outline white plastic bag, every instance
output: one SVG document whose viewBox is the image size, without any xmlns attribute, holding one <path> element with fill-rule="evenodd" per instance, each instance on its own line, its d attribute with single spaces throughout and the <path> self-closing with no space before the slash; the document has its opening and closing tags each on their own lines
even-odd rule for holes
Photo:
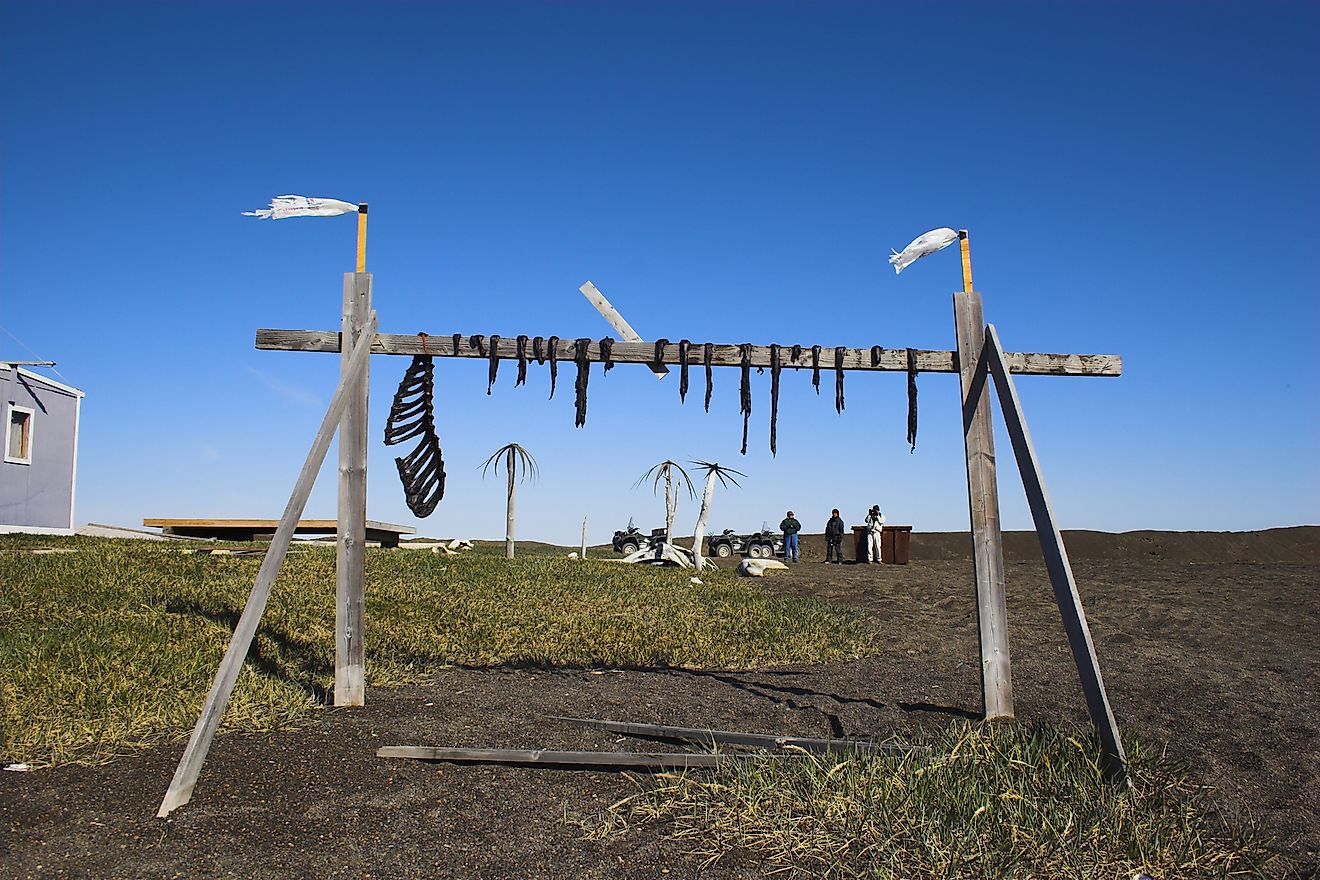
<svg viewBox="0 0 1320 880">
<path fill-rule="evenodd" d="M 951 244 L 959 238 L 958 232 L 950 228 L 938 228 L 925 233 L 914 240 L 900 253 L 895 251 L 889 256 L 889 261 L 895 268 L 896 275 L 909 265 L 918 259 L 940 251 Z"/>
</svg>

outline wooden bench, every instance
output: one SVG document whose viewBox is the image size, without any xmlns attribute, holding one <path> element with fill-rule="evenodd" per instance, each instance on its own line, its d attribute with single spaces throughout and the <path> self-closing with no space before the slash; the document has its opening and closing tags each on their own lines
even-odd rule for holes
<svg viewBox="0 0 1320 880">
<path fill-rule="evenodd" d="M 163 534 L 193 537 L 212 538 L 230 541 L 246 541 L 269 540 L 274 534 L 279 520 L 267 519 L 181 519 L 149 518 L 142 521 L 144 526 L 161 528 Z M 397 548 L 402 534 L 416 534 L 416 529 L 407 526 L 367 520 L 365 537 L 366 541 L 378 541 L 381 547 Z M 332 519 L 319 520 L 298 520 L 295 535 L 333 535 L 337 533 L 337 521 Z"/>
</svg>

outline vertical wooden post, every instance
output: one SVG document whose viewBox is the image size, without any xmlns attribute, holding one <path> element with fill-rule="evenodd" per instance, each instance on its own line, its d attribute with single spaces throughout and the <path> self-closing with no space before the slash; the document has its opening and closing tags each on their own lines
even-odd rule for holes
<svg viewBox="0 0 1320 880">
<path fill-rule="evenodd" d="M 334 702 L 336 706 L 363 706 L 365 683 L 364 618 L 366 489 L 366 468 L 369 368 L 364 368 L 352 391 L 339 429 L 338 507 L 336 573 L 336 640 Z M 345 273 L 341 341 L 341 376 L 348 367 L 348 357 L 360 334 L 366 317 L 371 311 L 372 276 L 366 272 Z M 365 213 L 360 213 L 360 222 L 365 220 Z"/>
<path fill-rule="evenodd" d="M 160 819 L 188 802 L 265 608 L 272 588 L 329 447 L 358 377 L 365 373 L 376 331 L 376 317 L 373 312 L 366 322 L 364 335 L 352 353 L 315 438 L 266 554 L 196 724 L 157 814 Z"/>
<path fill-rule="evenodd" d="M 581 538 L 581 554 L 580 558 L 584 560 L 587 558 L 587 536 L 588 516 L 584 515 Z"/>
<path fill-rule="evenodd" d="M 1082 685 L 1084 696 L 1102 748 L 1103 767 L 1111 778 L 1127 784 L 1126 758 L 1118 728 L 1107 697 L 1098 661 L 1065 547 L 1052 508 L 1021 405 L 1002 353 L 1002 348 L 993 325 L 985 327 L 985 360 L 993 379 L 1037 532 L 1055 596 Z"/>
<path fill-rule="evenodd" d="M 963 422 L 976 588 L 984 717 L 988 719 L 1014 717 L 1005 595 L 1005 581 L 997 487 L 993 429 L 990 402 L 984 391 L 984 375 L 976 382 L 976 369 L 984 337 L 982 296 L 974 291 L 953 294 L 963 408 Z"/>
<path fill-rule="evenodd" d="M 506 518 L 506 538 L 505 553 L 506 559 L 514 559 L 515 543 L 514 533 L 515 527 L 515 494 L 516 490 L 515 477 L 515 451 L 511 444 L 507 452 L 506 466 L 508 485 L 508 496 Z"/>
</svg>

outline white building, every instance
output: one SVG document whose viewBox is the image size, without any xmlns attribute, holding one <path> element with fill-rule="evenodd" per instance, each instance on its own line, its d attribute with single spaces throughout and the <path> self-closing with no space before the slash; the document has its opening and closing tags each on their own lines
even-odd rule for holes
<svg viewBox="0 0 1320 880">
<path fill-rule="evenodd" d="M 4 453 L 0 468 L 0 531 L 66 535 L 73 533 L 79 418 L 83 392 L 11 363 L 0 361 L 0 399 L 4 412 Z"/>
</svg>

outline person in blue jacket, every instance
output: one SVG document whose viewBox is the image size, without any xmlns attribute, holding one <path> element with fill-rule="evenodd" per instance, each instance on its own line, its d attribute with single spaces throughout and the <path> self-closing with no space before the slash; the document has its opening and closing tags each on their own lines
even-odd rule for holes
<svg viewBox="0 0 1320 880">
<path fill-rule="evenodd" d="M 790 509 L 780 525 L 780 529 L 784 535 L 784 562 L 798 562 L 799 556 L 799 549 L 798 534 L 801 529 L 801 524 L 794 516 Z"/>
</svg>

